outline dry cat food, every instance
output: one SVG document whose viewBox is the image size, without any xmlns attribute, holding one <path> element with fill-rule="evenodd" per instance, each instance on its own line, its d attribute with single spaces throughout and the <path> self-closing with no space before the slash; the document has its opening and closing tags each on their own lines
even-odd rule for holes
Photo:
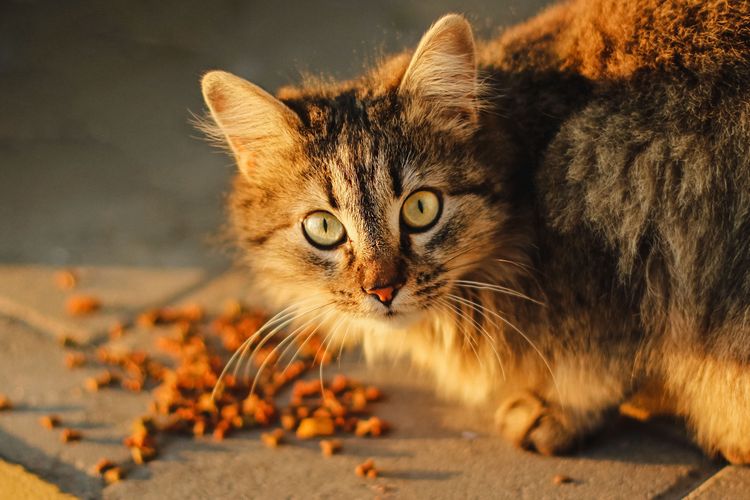
<svg viewBox="0 0 750 500">
<path fill-rule="evenodd" d="M 558 485 L 567 484 L 573 482 L 573 479 L 568 476 L 560 474 L 558 474 L 554 476 L 552 480 L 553 484 Z"/>
<path fill-rule="evenodd" d="M 59 416 L 55 415 L 47 415 L 40 418 L 39 422 L 41 426 L 47 429 L 52 429 L 57 427 L 61 424 L 61 420 Z"/>
<path fill-rule="evenodd" d="M 6 395 L 0 394 L 0 411 L 9 410 L 11 410 L 13 406 L 10 400 Z"/>
<path fill-rule="evenodd" d="M 54 280 L 59 289 L 68 290 L 75 288 L 78 282 L 78 278 L 74 271 L 70 270 L 63 270 L 55 273 Z"/>
<path fill-rule="evenodd" d="M 66 303 L 66 309 L 68 313 L 73 316 L 77 316 L 90 314 L 101 308 L 101 301 L 95 297 L 88 295 L 75 295 L 70 297 L 69 297 Z"/>
<path fill-rule="evenodd" d="M 321 452 L 324 456 L 328 457 L 340 452 L 342 448 L 342 444 L 340 440 L 335 439 L 329 440 L 324 439 L 320 441 Z"/>
<path fill-rule="evenodd" d="M 196 305 L 148 310 L 137 318 L 140 328 L 154 329 L 154 354 L 143 351 L 120 351 L 101 346 L 93 356 L 81 359 L 76 352 L 67 355 L 74 367 L 84 362 L 107 368 L 99 374 L 86 380 L 85 385 L 91 392 L 117 385 L 128 391 L 148 391 L 153 397 L 149 412 L 133 424 L 132 432 L 122 441 L 130 450 L 133 463 L 142 464 L 157 457 L 159 445 L 170 434 L 220 441 L 241 430 L 277 427 L 259 435 L 264 446 L 275 448 L 283 444 L 288 431 L 301 440 L 343 433 L 374 437 L 382 435 L 388 427 L 384 421 L 370 414 L 370 403 L 381 399 L 382 395 L 377 388 L 360 384 L 343 375 L 337 375 L 329 382 L 320 379 L 316 368 L 329 363 L 332 358 L 322 347 L 322 339 L 306 331 L 289 350 L 297 353 L 296 359 L 280 359 L 279 344 L 284 337 L 252 338 L 267 319 L 265 315 L 245 309 L 233 300 L 218 317 L 209 318 L 201 307 Z M 246 360 L 234 374 L 231 370 L 220 382 L 220 375 L 228 360 L 248 340 Z M 123 468 L 111 462 L 100 470 L 108 482 L 122 478 Z M 328 457 L 342 450 L 341 442 L 335 438 L 321 441 L 321 452 Z M 119 323 L 112 328 L 120 338 L 125 326 Z M 372 477 L 378 474 L 373 466 L 363 473 Z M 253 378 L 258 371 L 257 385 L 251 394 Z M 302 377 L 313 371 L 315 379 L 306 380 Z M 279 403 L 282 396 L 287 403 Z"/>
<path fill-rule="evenodd" d="M 374 460 L 370 458 L 363 463 L 359 465 L 355 468 L 355 474 L 361 477 L 366 477 L 370 479 L 374 479 L 378 477 L 378 471 L 375 466 Z"/>
<path fill-rule="evenodd" d="M 68 443 L 82 440 L 82 432 L 68 428 L 62 430 L 61 435 L 61 441 L 64 443 Z"/>
</svg>

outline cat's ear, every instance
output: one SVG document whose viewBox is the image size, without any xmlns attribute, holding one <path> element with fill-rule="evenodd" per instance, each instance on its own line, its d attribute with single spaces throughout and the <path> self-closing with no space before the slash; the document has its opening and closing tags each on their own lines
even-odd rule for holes
<svg viewBox="0 0 750 500">
<path fill-rule="evenodd" d="M 259 87 L 235 75 L 221 71 L 211 71 L 203 77 L 201 83 L 203 96 L 217 127 L 203 127 L 214 139 L 225 140 L 235 155 L 238 165 L 243 174 L 250 175 L 255 165 L 275 161 L 285 157 L 298 147 L 300 121 L 297 115 L 280 101 Z"/>
<path fill-rule="evenodd" d="M 471 26 L 465 18 L 456 14 L 449 14 L 437 21 L 422 38 L 413 55 L 399 86 L 399 94 L 406 98 L 407 119 L 412 118 L 426 117 L 439 127 L 459 133 L 473 132 L 478 122 L 479 88 L 477 74 L 476 51 Z"/>
</svg>

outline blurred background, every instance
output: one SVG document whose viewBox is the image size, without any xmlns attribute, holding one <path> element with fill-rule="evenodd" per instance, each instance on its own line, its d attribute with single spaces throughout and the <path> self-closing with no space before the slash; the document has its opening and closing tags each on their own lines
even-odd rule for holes
<svg viewBox="0 0 750 500">
<path fill-rule="evenodd" d="M 224 266 L 228 258 L 215 240 L 223 219 L 222 198 L 233 170 L 229 157 L 211 148 L 190 125 L 190 112 L 203 112 L 198 82 L 201 75 L 209 69 L 226 69 L 271 90 L 298 80 L 301 70 L 348 79 L 379 55 L 414 45 L 433 21 L 446 12 L 463 12 L 473 23 L 479 38 L 493 36 L 503 27 L 526 19 L 548 2 L 533 0 L 259 2 L 238 0 L 149 2 L 141 1 L 1 1 L 0 6 L 0 264 L 167 266 Z"/>
</svg>

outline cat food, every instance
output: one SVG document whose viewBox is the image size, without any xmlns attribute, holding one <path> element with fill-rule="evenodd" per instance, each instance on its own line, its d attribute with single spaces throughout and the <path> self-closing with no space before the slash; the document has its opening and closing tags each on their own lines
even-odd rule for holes
<svg viewBox="0 0 750 500">
<path fill-rule="evenodd" d="M 83 353 L 79 352 L 71 352 L 66 354 L 64 362 L 66 367 L 69 369 L 71 369 L 83 366 L 86 362 L 86 357 Z"/>
<path fill-rule="evenodd" d="M 320 441 L 320 446 L 323 456 L 329 457 L 335 454 L 340 452 L 342 448 L 342 444 L 340 440 L 333 439 L 331 440 L 324 440 L 326 439 Z"/>
<path fill-rule="evenodd" d="M 556 474 L 552 479 L 553 484 L 558 485 L 566 484 L 569 483 L 573 482 L 573 479 L 568 476 L 560 474 Z"/>
<path fill-rule="evenodd" d="M 302 419 L 300 422 L 296 432 L 297 437 L 301 439 L 308 439 L 319 436 L 328 436 L 334 434 L 334 422 L 330 417 L 322 416 L 310 417 Z"/>
<path fill-rule="evenodd" d="M 101 305 L 101 301 L 95 297 L 88 295 L 76 295 L 69 298 L 66 303 L 66 309 L 69 315 L 75 316 L 88 315 L 100 309 Z"/>
<path fill-rule="evenodd" d="M 75 288 L 78 282 L 78 279 L 75 273 L 71 270 L 62 270 L 55 273 L 54 278 L 55 283 L 57 287 L 63 290 L 69 290 Z"/>
<path fill-rule="evenodd" d="M 0 411 L 2 411 L 11 410 L 13 406 L 10 400 L 6 395 L 0 394 Z"/>
<path fill-rule="evenodd" d="M 359 420 L 356 425 L 355 431 L 355 435 L 360 437 L 367 436 L 378 437 L 388 430 L 387 422 L 386 423 L 377 417 L 372 417 L 366 420 Z"/>
<path fill-rule="evenodd" d="M 135 464 L 142 464 L 157 456 L 159 437 L 167 434 L 188 435 L 195 437 L 209 436 L 219 442 L 238 430 L 277 426 L 281 427 L 261 434 L 260 439 L 266 447 L 276 448 L 284 442 L 288 431 L 300 439 L 331 436 L 338 432 L 354 433 L 359 426 L 361 435 L 379 436 L 386 426 L 383 421 L 368 415 L 368 403 L 382 398 L 377 388 L 360 384 L 342 375 L 337 375 L 328 383 L 317 378 L 307 381 L 300 378 L 320 363 L 326 363 L 330 359 L 316 355 L 322 344 L 318 337 L 311 337 L 307 345 L 300 345 L 300 358 L 288 363 L 281 362 L 273 351 L 281 339 L 272 339 L 245 362 L 256 369 L 268 360 L 254 393 L 249 395 L 250 382 L 230 373 L 219 382 L 219 376 L 228 357 L 259 329 L 267 318 L 233 303 L 219 318 L 208 319 L 200 306 L 154 309 L 139 315 L 140 326 L 159 328 L 154 340 L 155 347 L 172 361 L 159 362 L 143 351 L 120 352 L 106 347 L 98 348 L 95 356 L 81 358 L 77 352 L 70 365 L 78 365 L 82 359 L 91 364 L 108 367 L 105 371 L 86 380 L 85 386 L 92 392 L 119 382 L 123 389 L 131 391 L 150 391 L 153 397 L 149 414 L 135 421 L 131 432 L 122 442 L 128 448 Z M 341 442 L 336 439 L 327 439 L 320 442 L 321 453 L 328 457 L 341 451 Z M 285 390 L 290 396 L 290 403 L 283 408 L 277 408 L 276 395 Z M 121 479 L 123 470 L 111 462 L 103 473 Z M 363 474 L 377 475 L 369 469 Z"/>
<path fill-rule="evenodd" d="M 62 430 L 61 435 L 61 441 L 64 443 L 69 443 L 82 440 L 82 432 L 68 428 Z"/>
<path fill-rule="evenodd" d="M 47 415 L 40 418 L 39 422 L 41 426 L 47 429 L 52 429 L 57 427 L 61 424 L 61 420 L 59 416 L 55 415 Z"/>
<path fill-rule="evenodd" d="M 263 444 L 270 448 L 277 448 L 283 440 L 285 434 L 282 429 L 276 429 L 271 432 L 267 433 L 262 433 L 260 437 Z"/>
<path fill-rule="evenodd" d="M 367 459 L 366 461 L 356 467 L 355 470 L 356 475 L 362 477 L 366 477 L 370 479 L 374 479 L 378 477 L 378 471 L 375 466 L 374 459 Z"/>
<path fill-rule="evenodd" d="M 108 459 L 102 457 L 95 465 L 92 469 L 95 474 L 102 475 L 108 470 L 116 466 L 115 464 Z"/>
<path fill-rule="evenodd" d="M 118 466 L 114 466 L 105 470 L 103 474 L 104 479 L 107 484 L 111 484 L 116 483 L 123 479 L 124 476 L 122 468 Z"/>
</svg>

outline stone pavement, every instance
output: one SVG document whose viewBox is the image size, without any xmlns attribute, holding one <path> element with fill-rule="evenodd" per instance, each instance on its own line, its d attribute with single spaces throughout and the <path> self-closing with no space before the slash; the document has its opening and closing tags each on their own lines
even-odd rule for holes
<svg viewBox="0 0 750 500">
<path fill-rule="evenodd" d="M 94 369 L 66 370 L 59 335 L 72 336 L 87 349 L 115 341 L 140 348 L 149 340 L 137 331 L 110 342 L 106 332 L 116 320 L 129 321 L 146 308 L 194 301 L 216 310 L 229 298 L 251 299 L 240 270 L 231 269 L 220 245 L 221 197 L 233 168 L 229 160 L 201 142 L 187 120 L 202 109 L 197 82 L 201 73 L 214 67 L 234 71 L 270 89 L 295 80 L 299 69 L 347 77 L 378 53 L 412 45 L 431 22 L 447 11 L 465 12 L 482 35 L 531 15 L 545 2 L 524 0 L 407 2 L 303 2 L 279 4 L 253 2 L 188 0 L 159 3 L 7 0 L 0 5 L 0 389 L 17 404 L 14 410 L 0 413 L 0 498 L 8 497 L 3 476 L 17 464 L 68 493 L 85 498 L 518 498 L 731 498 L 750 497 L 750 471 L 706 459 L 686 438 L 679 424 L 664 422 L 641 423 L 624 419 L 574 456 L 550 459 L 514 450 L 490 432 L 487 417 L 435 399 L 425 378 L 403 366 L 363 366 L 355 352 L 339 367 L 329 367 L 329 376 L 339 371 L 381 387 L 387 396 L 375 412 L 394 424 L 394 432 L 379 440 L 344 438 L 345 453 L 323 460 L 314 442 L 296 442 L 273 451 L 261 445 L 256 431 L 242 433 L 226 441 L 171 439 L 155 461 L 133 470 L 125 481 L 107 487 L 89 471 L 100 457 L 125 461 L 130 453 L 121 443 L 133 419 L 145 413 L 150 396 L 110 388 L 90 395 L 81 386 Z M 91 293 L 103 300 L 103 310 L 83 319 L 70 318 L 63 309 L 68 294 L 54 286 L 53 273 L 68 266 L 76 268 L 81 282 L 76 292 Z M 55 412 L 86 436 L 80 443 L 62 445 L 56 432 L 39 427 L 38 417 Z M 383 473 L 374 481 L 357 478 L 354 466 L 372 456 Z M 556 473 L 572 477 L 571 484 L 553 485 Z"/>
</svg>

